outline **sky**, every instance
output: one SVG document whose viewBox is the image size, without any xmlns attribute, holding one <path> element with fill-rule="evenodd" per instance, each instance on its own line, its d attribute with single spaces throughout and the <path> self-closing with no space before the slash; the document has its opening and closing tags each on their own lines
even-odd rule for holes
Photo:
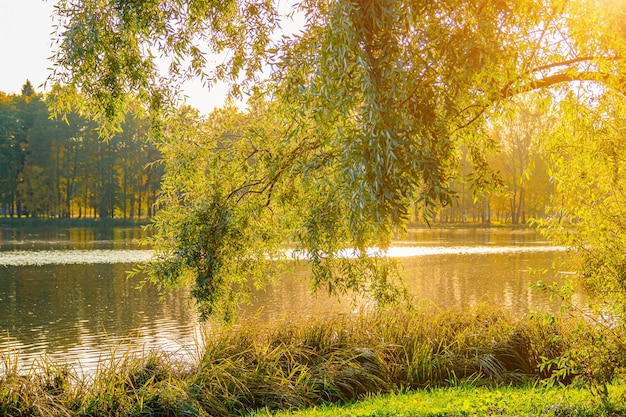
<svg viewBox="0 0 626 417">
<path fill-rule="evenodd" d="M 42 86 L 50 72 L 51 63 L 48 59 L 52 54 L 52 39 L 53 23 L 52 19 L 53 3 L 41 0 L 0 0 L 0 91 L 8 93 L 20 93 L 25 82 L 28 78 L 38 92 L 44 91 Z"/>
<path fill-rule="evenodd" d="M 37 92 L 49 91 L 49 84 L 45 90 L 44 85 L 51 72 L 52 62 L 48 59 L 53 55 L 54 33 L 52 14 L 54 9 L 54 0 L 0 0 L 0 92 L 19 94 L 26 80 L 29 79 Z M 198 82 L 187 87 L 185 93 L 189 97 L 186 102 L 195 107 L 205 114 L 214 108 L 223 105 L 225 93 L 225 87 L 217 88 L 209 92 Z"/>
</svg>

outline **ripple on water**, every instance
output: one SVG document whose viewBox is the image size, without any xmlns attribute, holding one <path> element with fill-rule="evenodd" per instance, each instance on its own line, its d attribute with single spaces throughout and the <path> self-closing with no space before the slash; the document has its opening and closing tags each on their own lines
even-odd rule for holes
<svg viewBox="0 0 626 417">
<path fill-rule="evenodd" d="M 0 266 L 37 266 L 44 265 L 91 264 L 139 263 L 149 261 L 155 253 L 151 250 L 99 250 L 53 250 L 31 251 L 0 251 Z M 536 252 L 562 251 L 566 248 L 551 246 L 530 246 L 526 247 L 516 246 L 502 246 L 498 247 L 488 246 L 467 246 L 437 247 L 413 246 L 396 246 L 391 248 L 383 254 L 390 257 L 397 258 L 436 255 L 465 254 L 484 254 L 507 253 Z M 299 257 L 297 252 L 287 251 L 287 256 Z M 347 251 L 340 256 L 352 257 L 353 253 Z M 370 252 L 374 254 L 378 251 L 374 249 Z"/>
<path fill-rule="evenodd" d="M 386 253 L 387 256 L 396 258 L 425 256 L 438 255 L 465 255 L 472 254 L 479 255 L 515 253 L 544 252 L 556 252 L 565 251 L 566 247 L 554 246 L 461 246 L 435 247 L 413 246 L 398 246 L 396 247 L 391 247 Z"/>
<path fill-rule="evenodd" d="M 534 252 L 561 252 L 566 250 L 566 247 L 556 246 L 543 246 L 539 245 L 529 246 L 481 246 L 392 246 L 386 250 L 381 250 L 377 248 L 372 248 L 367 250 L 368 256 L 376 256 L 381 255 L 393 258 L 405 258 L 429 256 L 440 255 L 479 255 L 502 254 L 514 254 Z M 287 258 L 302 259 L 307 259 L 307 254 L 301 251 L 286 250 L 285 254 Z M 339 252 L 339 257 L 349 258 L 353 258 L 357 256 L 356 252 L 352 250 L 344 250 Z"/>
<path fill-rule="evenodd" d="M 26 372 L 47 359 L 54 363 L 71 365 L 81 374 L 93 374 L 101 366 L 106 366 L 114 361 L 122 360 L 130 355 L 143 355 L 147 352 L 153 350 L 166 353 L 170 357 L 187 361 L 191 361 L 200 356 L 198 352 L 203 344 L 201 333 L 202 324 L 195 321 L 183 326 L 179 323 L 171 320 L 160 320 L 162 328 L 156 329 L 152 326 L 141 327 L 126 335 L 110 335 L 103 331 L 92 334 L 83 334 L 79 344 L 70 346 L 60 346 L 56 344 L 60 341 L 52 339 L 28 343 L 24 343 L 17 337 L 12 337 L 5 340 L 0 336 L 0 360 L 0 376 L 14 366 L 19 372 Z"/>
<path fill-rule="evenodd" d="M 138 263 L 148 261 L 153 257 L 153 251 L 149 250 L 43 250 L 41 251 L 4 251 L 0 252 L 0 265 L 5 266 L 32 266 L 49 265 L 82 264 L 103 264 L 126 263 Z"/>
</svg>

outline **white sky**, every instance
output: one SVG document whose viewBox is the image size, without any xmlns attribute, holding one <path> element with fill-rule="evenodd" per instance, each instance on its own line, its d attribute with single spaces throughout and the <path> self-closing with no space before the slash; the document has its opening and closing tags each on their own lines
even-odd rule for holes
<svg viewBox="0 0 626 417">
<path fill-rule="evenodd" d="M 52 16 L 54 0 L 0 0 L 0 91 L 19 94 L 26 80 L 29 79 L 37 92 L 44 92 L 43 85 L 51 72 L 52 63 L 49 59 L 53 53 L 54 37 Z M 209 93 L 199 82 L 190 85 L 185 93 L 189 96 L 187 102 L 206 114 L 214 108 L 223 105 L 226 88 L 216 88 Z"/>
<path fill-rule="evenodd" d="M 49 86 L 44 90 L 43 86 L 51 72 L 52 63 L 49 59 L 53 53 L 53 45 L 56 45 L 52 16 L 55 0 L 0 0 L 0 91 L 19 94 L 27 78 L 39 93 L 49 90 Z M 187 103 L 196 108 L 205 114 L 223 105 L 226 93 L 226 86 L 217 85 L 210 91 L 202 87 L 201 82 L 189 83 L 183 93 L 188 96 Z M 303 23 L 302 18 L 284 22 L 283 33 L 294 33 Z M 279 1 L 280 7 L 283 13 L 291 11 L 293 1 Z"/>
<path fill-rule="evenodd" d="M 44 91 L 41 86 L 47 78 L 51 64 L 48 59 L 52 54 L 51 44 L 52 20 L 51 16 L 53 8 L 52 3 L 41 0 L 0 0 L 0 91 L 8 93 L 19 93 L 23 84 L 28 78 L 38 92 Z"/>
</svg>

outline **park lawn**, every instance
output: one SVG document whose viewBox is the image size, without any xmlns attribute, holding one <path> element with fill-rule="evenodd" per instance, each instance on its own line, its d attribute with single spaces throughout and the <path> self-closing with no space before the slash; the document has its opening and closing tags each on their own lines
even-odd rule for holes
<svg viewBox="0 0 626 417">
<path fill-rule="evenodd" d="M 551 416 L 558 417 L 581 416 L 626 416 L 626 385 L 614 385 L 610 387 L 609 406 L 603 405 L 598 397 L 594 396 L 589 390 L 570 387 L 562 388 L 524 387 L 481 388 L 468 386 L 415 391 L 406 393 L 373 396 L 358 402 L 342 406 L 332 405 L 288 412 L 271 413 L 267 412 L 256 412 L 253 417 L 283 417 L 287 416 L 304 417 L 416 417 L 493 416 Z"/>
</svg>

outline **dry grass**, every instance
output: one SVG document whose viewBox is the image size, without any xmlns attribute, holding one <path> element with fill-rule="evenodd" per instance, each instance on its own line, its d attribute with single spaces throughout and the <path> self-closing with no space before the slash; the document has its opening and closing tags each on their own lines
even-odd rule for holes
<svg viewBox="0 0 626 417">
<path fill-rule="evenodd" d="M 341 315 L 267 324 L 251 322 L 230 328 L 218 328 L 205 334 L 203 355 L 193 363 L 182 364 L 159 352 L 134 355 L 127 352 L 102 364 L 91 378 L 80 377 L 74 369 L 42 361 L 25 375 L 19 374 L 10 355 L 3 356 L 6 371 L 0 379 L 0 415 L 107 416 L 111 415 L 210 416 L 241 415 L 258 409 L 277 410 L 298 409 L 320 404 L 352 402 L 371 394 L 458 385 L 460 381 L 471 381 L 473 385 L 496 384 L 521 384 L 550 376 L 549 370 L 539 370 L 543 359 L 559 357 L 575 341 L 568 330 L 570 325 L 534 319 L 515 320 L 500 310 L 485 305 L 471 310 L 389 310 L 355 316 Z"/>
</svg>

